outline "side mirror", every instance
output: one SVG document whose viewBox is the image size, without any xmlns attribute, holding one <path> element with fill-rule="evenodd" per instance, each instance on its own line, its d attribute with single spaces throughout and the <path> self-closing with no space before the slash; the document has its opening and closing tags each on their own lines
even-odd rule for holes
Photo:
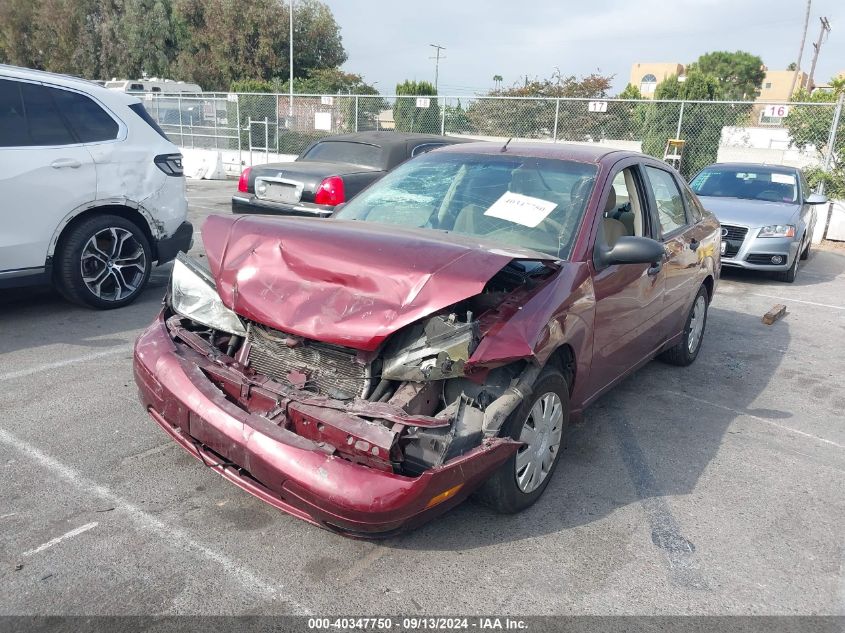
<svg viewBox="0 0 845 633">
<path fill-rule="evenodd" d="M 806 198 L 805 201 L 806 204 L 815 205 L 824 204 L 828 202 L 828 197 L 822 194 L 813 193 Z"/>
<path fill-rule="evenodd" d="M 597 262 L 603 266 L 618 264 L 635 264 L 642 263 L 655 264 L 663 261 L 666 252 L 663 244 L 650 238 L 635 236 L 621 236 L 611 248 L 603 245 L 598 247 Z"/>
</svg>

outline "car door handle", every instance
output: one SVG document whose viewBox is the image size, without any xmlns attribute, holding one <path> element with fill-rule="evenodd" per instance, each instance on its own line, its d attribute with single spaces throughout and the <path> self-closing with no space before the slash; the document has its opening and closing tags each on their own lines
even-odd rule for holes
<svg viewBox="0 0 845 633">
<path fill-rule="evenodd" d="M 689 242 L 689 246 L 692 251 L 693 251 L 697 250 L 701 243 L 701 242 L 694 239 Z"/>
<path fill-rule="evenodd" d="M 662 269 L 662 262 L 659 261 L 652 264 L 647 270 L 647 276 L 654 276 L 658 274 Z"/>
<path fill-rule="evenodd" d="M 50 164 L 52 168 L 56 169 L 65 168 L 71 168 L 75 169 L 81 167 L 81 162 L 75 159 L 69 158 L 60 158 L 55 160 Z"/>
</svg>

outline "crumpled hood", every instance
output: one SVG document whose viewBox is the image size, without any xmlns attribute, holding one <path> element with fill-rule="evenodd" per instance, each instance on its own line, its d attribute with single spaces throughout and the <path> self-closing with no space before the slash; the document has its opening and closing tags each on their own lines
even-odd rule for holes
<svg viewBox="0 0 845 633">
<path fill-rule="evenodd" d="M 491 247 L 478 243 L 478 239 L 422 229 L 409 229 L 357 221 L 249 216 L 210 216 L 203 226 L 202 235 L 210 267 L 223 303 L 244 317 L 294 335 L 372 352 L 391 334 L 417 320 L 482 291 L 486 283 L 513 259 L 534 260 L 555 259 L 532 251 Z"/>
<path fill-rule="evenodd" d="M 721 223 L 730 225 L 735 224 L 752 227 L 759 227 L 776 224 L 787 224 L 794 223 L 800 206 L 796 203 L 774 202 L 742 199 L 736 198 L 699 196 L 700 201 L 706 209 L 714 214 Z"/>
</svg>

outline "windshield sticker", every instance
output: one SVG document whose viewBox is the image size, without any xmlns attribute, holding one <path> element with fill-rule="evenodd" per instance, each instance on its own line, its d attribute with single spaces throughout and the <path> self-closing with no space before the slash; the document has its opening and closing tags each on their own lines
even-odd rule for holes
<svg viewBox="0 0 845 633">
<path fill-rule="evenodd" d="M 795 179 L 794 175 L 777 173 L 771 173 L 771 182 L 775 183 L 779 183 L 793 185 L 795 184 Z"/>
<path fill-rule="evenodd" d="M 538 225 L 557 207 L 557 203 L 508 191 L 503 194 L 483 215 L 516 223 L 533 229 Z"/>
</svg>

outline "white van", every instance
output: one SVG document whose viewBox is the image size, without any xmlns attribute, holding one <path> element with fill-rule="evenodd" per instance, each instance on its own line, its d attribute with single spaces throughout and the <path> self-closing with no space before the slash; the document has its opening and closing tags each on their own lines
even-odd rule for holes
<svg viewBox="0 0 845 633">
<path fill-rule="evenodd" d="M 191 246 L 193 231 L 187 217 L 185 181 L 178 147 L 169 141 L 136 97 L 75 78 L 0 64 L 0 288 L 52 282 L 67 300 L 97 308 L 116 308 L 134 301 L 147 281 L 154 261 L 163 264 Z"/>
</svg>

